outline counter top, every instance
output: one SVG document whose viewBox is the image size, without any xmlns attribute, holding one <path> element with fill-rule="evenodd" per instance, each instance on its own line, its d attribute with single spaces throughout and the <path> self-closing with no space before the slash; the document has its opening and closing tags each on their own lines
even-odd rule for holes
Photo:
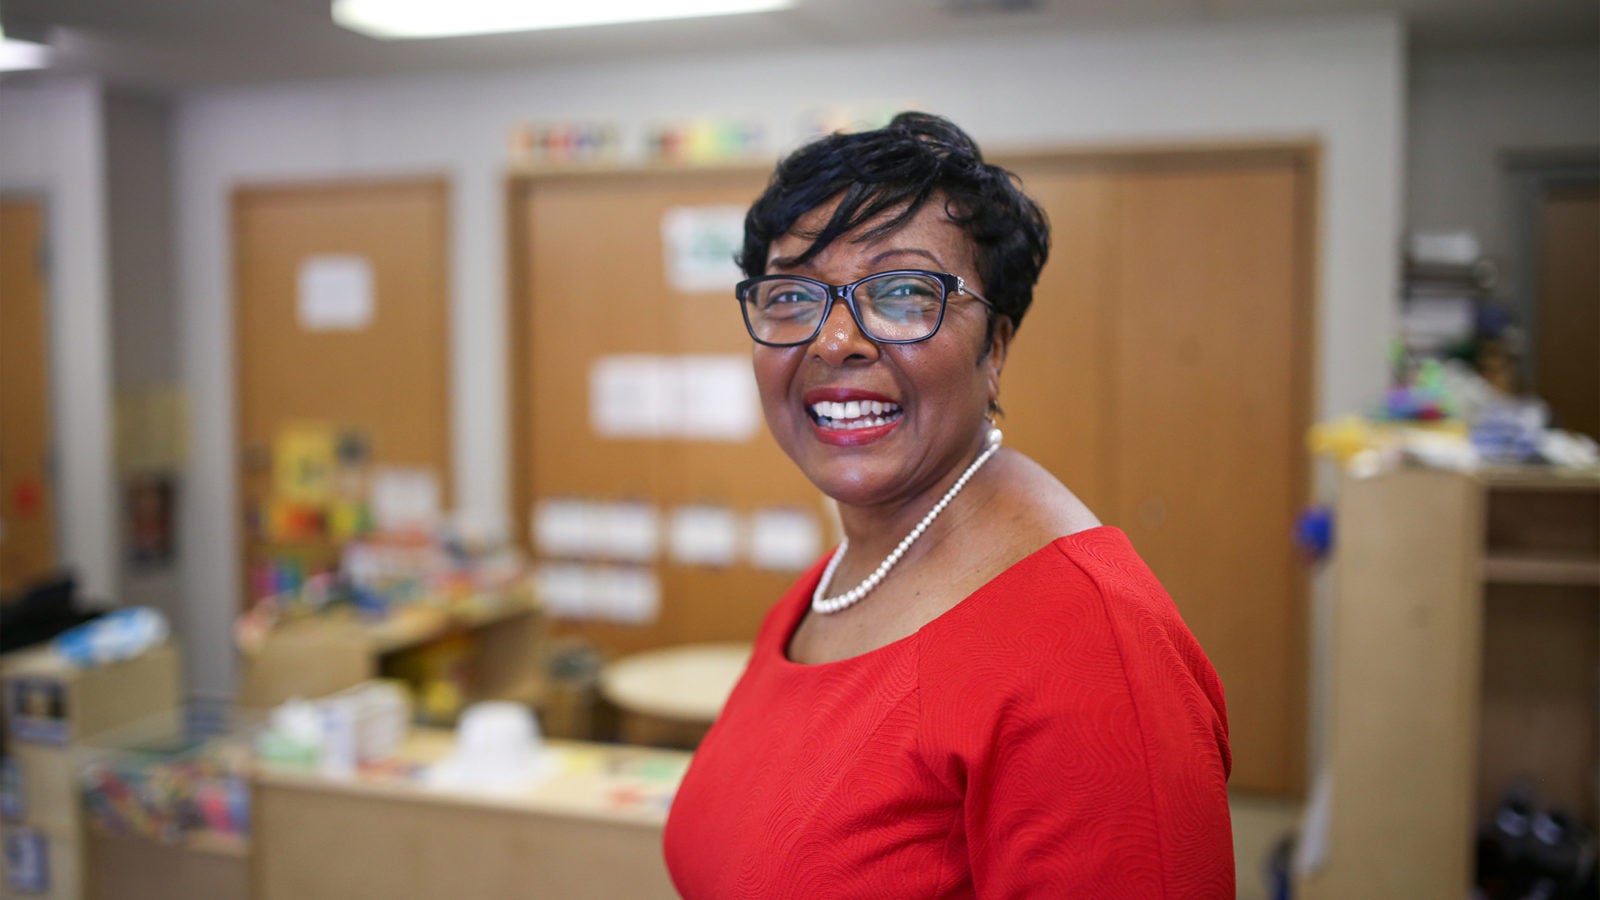
<svg viewBox="0 0 1600 900">
<path fill-rule="evenodd" d="M 254 777 L 258 788 L 286 788 L 560 816 L 658 828 L 664 824 L 668 808 L 691 758 L 687 752 L 641 747 L 570 741 L 545 741 L 544 749 L 550 774 L 523 787 L 507 791 L 431 786 L 425 780 L 427 767 L 447 757 L 454 748 L 454 732 L 441 729 L 413 729 L 393 763 L 364 769 L 349 777 L 329 776 L 316 771 L 261 762 Z"/>
</svg>

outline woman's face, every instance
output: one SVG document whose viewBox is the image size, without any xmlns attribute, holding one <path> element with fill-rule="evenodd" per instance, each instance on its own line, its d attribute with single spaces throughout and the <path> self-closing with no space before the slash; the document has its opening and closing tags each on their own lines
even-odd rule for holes
<svg viewBox="0 0 1600 900">
<path fill-rule="evenodd" d="M 1011 333 L 1008 319 L 998 319 L 993 339 L 985 346 L 988 309 L 971 295 L 950 293 L 942 326 L 932 338 L 914 344 L 878 344 L 861 333 L 844 302 L 835 302 L 819 334 L 808 344 L 781 348 L 754 346 L 754 369 L 768 426 L 780 445 L 817 487 L 844 505 L 855 506 L 897 505 L 915 499 L 972 456 L 983 440 L 988 402 L 998 395 L 998 381 Z M 812 243 L 805 235 L 816 232 L 832 212 L 832 202 L 810 212 L 769 248 L 767 274 L 801 275 L 832 284 L 846 284 L 875 273 L 896 269 L 921 269 L 960 275 L 971 290 L 984 294 L 970 240 L 946 215 L 942 198 L 936 195 L 897 231 L 865 242 L 853 240 L 860 232 L 844 235 L 803 265 L 793 263 Z"/>
</svg>

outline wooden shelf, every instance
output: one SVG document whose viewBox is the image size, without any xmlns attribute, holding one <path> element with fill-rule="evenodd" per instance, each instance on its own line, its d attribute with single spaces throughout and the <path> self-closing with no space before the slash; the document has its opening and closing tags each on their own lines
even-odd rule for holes
<svg viewBox="0 0 1600 900">
<path fill-rule="evenodd" d="M 1576 557 L 1517 555 L 1490 555 L 1483 560 L 1483 577 L 1487 582 L 1502 584 L 1541 584 L 1583 586 L 1600 586 L 1600 559 L 1577 556 Z"/>
<path fill-rule="evenodd" d="M 1549 490 L 1567 492 L 1600 490 L 1600 466 L 1571 467 L 1489 466 L 1480 469 L 1473 473 L 1476 478 L 1492 488 L 1502 489 Z"/>
<path fill-rule="evenodd" d="M 527 591 L 519 591 L 504 597 L 483 597 L 466 606 L 454 609 L 426 604 L 417 604 L 399 609 L 385 620 L 364 626 L 377 654 L 387 654 L 426 643 L 454 630 L 481 628 L 504 620 L 538 611 L 538 604 Z"/>
</svg>

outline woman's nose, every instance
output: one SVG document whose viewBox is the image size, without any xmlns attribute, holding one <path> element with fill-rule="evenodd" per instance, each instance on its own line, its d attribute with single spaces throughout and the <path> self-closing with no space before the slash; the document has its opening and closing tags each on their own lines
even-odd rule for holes
<svg viewBox="0 0 1600 900">
<path fill-rule="evenodd" d="M 834 302 L 826 320 L 812 344 L 812 353 L 830 365 L 841 366 L 854 362 L 875 360 L 879 354 L 879 346 L 860 330 L 847 305 L 842 299 Z"/>
</svg>

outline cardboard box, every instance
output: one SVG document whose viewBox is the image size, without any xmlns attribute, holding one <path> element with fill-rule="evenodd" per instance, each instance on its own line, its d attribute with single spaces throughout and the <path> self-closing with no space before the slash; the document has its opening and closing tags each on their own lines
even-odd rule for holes
<svg viewBox="0 0 1600 900">
<path fill-rule="evenodd" d="M 56 656 L 48 647 L 27 650 L 8 657 L 0 687 L 0 702 L 4 703 L 8 746 L 34 745 L 63 747 L 93 739 L 127 726 L 168 718 L 176 727 L 182 700 L 178 653 L 171 645 L 160 645 L 133 659 L 82 669 Z"/>
</svg>

